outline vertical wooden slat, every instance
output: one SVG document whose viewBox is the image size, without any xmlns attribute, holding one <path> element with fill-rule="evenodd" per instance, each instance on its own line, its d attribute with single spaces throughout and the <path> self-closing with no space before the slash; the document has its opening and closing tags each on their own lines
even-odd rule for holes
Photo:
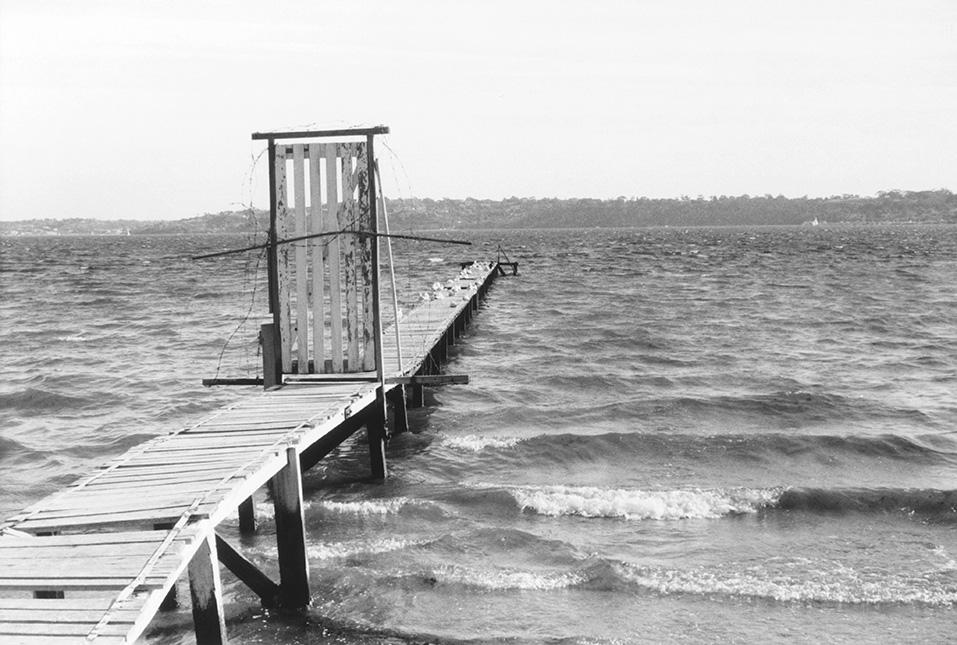
<svg viewBox="0 0 957 645">
<path fill-rule="evenodd" d="M 376 369 L 374 336 L 373 273 L 372 249 L 373 239 L 369 235 L 356 238 L 359 253 L 358 264 L 358 288 L 361 293 L 362 323 L 361 340 L 362 370 L 371 371 Z M 357 228 L 365 233 L 373 230 L 371 219 L 369 166 L 367 154 L 367 146 L 364 142 L 356 145 L 357 157 L 356 161 L 357 207 L 356 212 Z"/>
<path fill-rule="evenodd" d="M 265 390 L 282 383 L 282 377 L 281 362 L 276 354 L 277 343 L 276 342 L 276 330 L 275 323 L 262 324 L 260 329 L 263 363 L 263 383 Z"/>
<path fill-rule="evenodd" d="M 291 372 L 291 340 L 289 254 L 289 244 L 284 244 L 277 248 L 277 268 L 279 319 L 279 329 L 282 371 L 286 373 Z M 288 214 L 288 203 L 286 173 L 286 157 L 285 146 L 281 145 L 276 147 L 276 177 L 275 181 L 276 187 L 277 236 L 281 240 L 289 237 Z"/>
<path fill-rule="evenodd" d="M 343 264 L 346 307 L 346 323 L 347 355 L 349 371 L 359 371 L 359 330 L 356 270 L 356 253 L 357 247 L 355 235 L 346 235 L 342 241 L 344 247 Z M 342 230 L 356 230 L 354 193 L 355 189 L 355 177 L 353 171 L 353 157 L 355 145 L 351 144 L 339 144 L 339 152 L 342 162 L 342 203 L 339 212 L 339 225 Z"/>
<path fill-rule="evenodd" d="M 339 235 L 329 238 L 328 251 L 330 306 L 330 326 L 331 330 L 330 349 L 332 360 L 332 371 L 338 373 L 343 371 L 342 325 L 341 282 L 341 256 Z M 325 144 L 327 193 L 326 198 L 327 202 L 326 223 L 331 228 L 338 225 L 337 144 Z"/>
<path fill-rule="evenodd" d="M 319 373 L 324 371 L 325 354 L 324 349 L 324 331 L 325 327 L 324 310 L 325 251 L 328 240 L 315 237 L 310 243 L 312 274 L 312 303 L 314 372 Z M 311 233 L 323 233 L 323 224 L 321 200 L 320 144 L 311 144 L 309 148 L 309 169 L 310 185 Z"/>
<path fill-rule="evenodd" d="M 296 298 L 296 317 L 295 334 L 297 346 L 297 373 L 308 373 L 308 289 L 307 242 L 302 241 L 294 243 Z M 305 176 L 304 169 L 304 149 L 303 144 L 294 144 L 293 149 L 293 162 L 295 209 L 295 237 L 301 237 L 306 235 Z"/>
</svg>

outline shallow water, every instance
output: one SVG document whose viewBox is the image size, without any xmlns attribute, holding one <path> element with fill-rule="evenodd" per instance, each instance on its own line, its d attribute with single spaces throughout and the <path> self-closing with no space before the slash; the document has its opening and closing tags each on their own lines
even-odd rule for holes
<svg viewBox="0 0 957 645">
<path fill-rule="evenodd" d="M 489 257 L 500 241 L 521 265 L 521 276 L 498 280 L 447 369 L 471 375 L 471 385 L 435 390 L 426 409 L 410 411 L 413 431 L 389 444 L 390 481 L 370 484 L 365 453 L 352 443 L 308 473 L 305 481 L 314 606 L 305 620 L 265 615 L 242 585 L 228 579 L 230 638 L 239 643 L 394 642 L 626 643 L 631 642 L 943 642 L 951 638 L 957 605 L 957 227 L 821 228 L 471 232 L 474 256 Z M 197 264 L 183 259 L 188 253 L 237 246 L 237 238 L 2 238 L 0 457 L 4 471 L 0 509 L 5 516 L 149 436 L 177 428 L 252 389 L 201 389 L 199 379 L 215 374 L 223 345 L 221 374 L 241 374 L 258 365 L 254 336 L 264 307 L 254 256 Z M 409 243 L 396 248 L 404 308 L 437 277 L 457 271 L 457 250 Z M 165 614 L 151 640 L 163 643 L 191 642 L 189 612 Z M 259 536 L 241 541 L 245 552 L 275 577 L 275 549 L 268 520 Z M 224 530 L 239 542 L 232 522 Z"/>
</svg>

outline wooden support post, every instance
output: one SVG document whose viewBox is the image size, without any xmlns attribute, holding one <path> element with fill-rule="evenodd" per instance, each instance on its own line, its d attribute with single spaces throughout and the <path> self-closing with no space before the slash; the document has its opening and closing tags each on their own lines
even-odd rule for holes
<svg viewBox="0 0 957 645">
<path fill-rule="evenodd" d="M 409 397 L 410 398 L 409 407 L 416 408 L 424 407 L 424 387 L 419 384 L 412 384 L 411 387 Z"/>
<path fill-rule="evenodd" d="M 252 494 L 238 506 L 239 523 L 239 533 L 246 536 L 254 534 L 257 528 L 255 514 L 255 503 L 254 496 Z"/>
<path fill-rule="evenodd" d="M 390 434 L 394 436 L 408 431 L 408 417 L 406 405 L 406 394 L 404 385 L 398 385 L 388 394 L 393 411 L 393 427 Z"/>
<path fill-rule="evenodd" d="M 368 412 L 366 420 L 366 426 L 370 456 L 370 463 L 373 477 L 384 481 L 387 477 L 387 470 L 385 453 L 386 441 L 386 430 L 385 426 L 386 414 L 385 399 L 382 386 L 377 390 L 377 400 Z"/>
<path fill-rule="evenodd" d="M 302 497 L 302 489 L 299 458 L 295 447 L 288 447 L 286 451 L 287 465 L 272 478 L 280 578 L 280 604 L 283 609 L 295 611 L 305 609 L 310 604 L 309 573 L 306 545 Z"/>
<path fill-rule="evenodd" d="M 221 584 L 214 535 L 211 531 L 203 540 L 188 566 L 188 571 L 194 624 L 197 645 L 223 645 L 227 643 Z"/>
<path fill-rule="evenodd" d="M 269 323 L 261 325 L 261 337 L 263 364 L 263 383 L 265 390 L 281 384 L 282 376 L 282 369 L 279 352 L 277 350 L 277 339 L 275 323 Z"/>
</svg>

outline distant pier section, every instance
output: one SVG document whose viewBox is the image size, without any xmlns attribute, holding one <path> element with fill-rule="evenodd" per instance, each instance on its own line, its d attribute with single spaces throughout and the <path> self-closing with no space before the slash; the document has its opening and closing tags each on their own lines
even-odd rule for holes
<svg viewBox="0 0 957 645">
<path fill-rule="evenodd" d="M 304 519 L 301 475 L 360 429 L 366 430 L 372 478 L 387 478 L 386 445 L 390 437 L 408 429 L 407 407 L 424 405 L 424 387 L 468 382 L 467 375 L 443 374 L 441 368 L 497 276 L 517 273 L 518 265 L 511 260 L 465 263 L 456 275 L 440 276 L 432 297 L 402 316 L 392 295 L 394 322 L 383 327 L 380 275 L 392 273 L 386 207 L 378 191 L 373 137 L 388 132 L 388 128 L 254 134 L 266 142 L 270 166 L 270 228 L 267 248 L 271 321 L 261 329 L 264 392 L 233 404 L 188 427 L 147 441 L 0 524 L 0 641 L 6 645 L 118 644 L 135 642 L 163 606 L 174 603 L 177 580 L 187 576 L 197 643 L 227 643 L 219 565 L 225 566 L 270 608 L 296 612 L 310 606 L 311 596 Z M 280 579 L 272 580 L 217 531 L 217 525 L 238 512 L 240 533 L 256 532 L 255 500 L 266 488 L 273 503 Z M 379 261 L 384 246 L 390 262 Z"/>
</svg>

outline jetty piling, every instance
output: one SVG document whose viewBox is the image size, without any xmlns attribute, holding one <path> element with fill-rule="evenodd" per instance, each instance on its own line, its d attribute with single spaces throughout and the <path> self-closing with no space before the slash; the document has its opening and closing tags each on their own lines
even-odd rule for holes
<svg viewBox="0 0 957 645">
<path fill-rule="evenodd" d="M 386 212 L 377 189 L 373 137 L 389 131 L 382 126 L 370 129 L 254 134 L 253 139 L 266 140 L 270 167 L 269 300 L 273 321 L 261 327 L 264 392 L 242 399 L 193 424 L 140 444 L 74 483 L 0 523 L 0 643 L 15 645 L 115 644 L 135 642 L 186 575 L 197 643 L 226 643 L 220 564 L 257 595 L 264 606 L 295 612 L 308 608 L 311 597 L 301 474 L 365 427 L 373 479 L 387 477 L 386 448 L 389 438 L 408 429 L 407 407 L 424 405 L 424 388 L 469 382 L 466 375 L 439 372 L 451 346 L 458 341 L 503 265 L 495 262 L 465 264 L 439 297 L 423 303 L 384 329 L 380 307 L 378 218 Z M 255 497 L 263 486 L 271 492 L 276 530 L 278 583 L 217 532 L 217 526 L 238 516 L 239 535 L 256 533 Z M 316 234 L 293 247 L 286 240 Z"/>
</svg>

